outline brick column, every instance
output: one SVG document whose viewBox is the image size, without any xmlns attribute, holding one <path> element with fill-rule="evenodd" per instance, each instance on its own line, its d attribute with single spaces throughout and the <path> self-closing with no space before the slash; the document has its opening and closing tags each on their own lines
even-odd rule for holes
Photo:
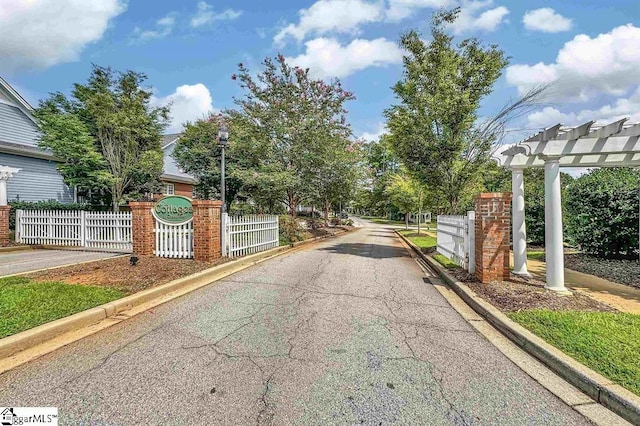
<svg viewBox="0 0 640 426">
<path fill-rule="evenodd" d="M 475 198 L 475 254 L 476 276 L 483 283 L 488 283 L 494 281 L 508 280 L 510 276 L 509 260 L 510 256 L 510 237 L 511 193 L 482 193 Z"/>
<path fill-rule="evenodd" d="M 155 240 L 154 229 L 155 219 L 151 212 L 154 202 L 129 202 L 132 213 L 132 228 L 133 252 L 139 256 L 144 256 L 153 255 L 155 247 Z"/>
<path fill-rule="evenodd" d="M 0 246 L 4 247 L 9 245 L 9 232 L 10 234 L 9 225 L 9 217 L 11 206 L 0 206 Z"/>
<path fill-rule="evenodd" d="M 222 202 L 209 200 L 192 200 L 193 214 L 193 221 L 194 237 L 193 241 L 194 257 L 195 261 L 212 261 L 221 258 L 221 212 Z"/>
</svg>

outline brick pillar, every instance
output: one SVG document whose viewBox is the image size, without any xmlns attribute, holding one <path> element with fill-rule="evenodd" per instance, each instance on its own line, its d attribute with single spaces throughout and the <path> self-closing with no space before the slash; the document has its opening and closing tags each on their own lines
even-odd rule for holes
<svg viewBox="0 0 640 426">
<path fill-rule="evenodd" d="M 510 276 L 510 237 L 511 193 L 483 193 L 474 198 L 476 215 L 475 222 L 475 254 L 476 276 L 483 283 L 488 283 L 494 281 L 508 280 Z"/>
<path fill-rule="evenodd" d="M 193 214 L 193 221 L 194 237 L 193 241 L 194 257 L 195 261 L 212 261 L 221 258 L 221 212 L 222 202 L 209 200 L 192 200 Z"/>
<path fill-rule="evenodd" d="M 10 233 L 9 226 L 9 217 L 11 206 L 0 206 L 0 246 L 4 247 L 9 245 L 9 239 L 10 241 L 9 234 Z"/>
<path fill-rule="evenodd" d="M 139 256 L 144 256 L 153 255 L 155 247 L 155 240 L 154 229 L 155 219 L 151 212 L 154 202 L 129 202 L 132 213 L 132 228 L 133 252 Z"/>
</svg>

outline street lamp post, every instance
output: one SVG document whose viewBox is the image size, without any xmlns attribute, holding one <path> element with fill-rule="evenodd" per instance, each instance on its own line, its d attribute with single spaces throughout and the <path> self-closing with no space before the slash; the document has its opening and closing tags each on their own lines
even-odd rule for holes
<svg viewBox="0 0 640 426">
<path fill-rule="evenodd" d="M 226 197 L 225 174 L 225 148 L 227 144 L 229 138 L 229 134 L 228 129 L 225 123 L 221 123 L 218 131 L 217 138 L 218 143 L 221 148 L 221 193 L 222 209 L 222 213 L 226 213 Z"/>
</svg>

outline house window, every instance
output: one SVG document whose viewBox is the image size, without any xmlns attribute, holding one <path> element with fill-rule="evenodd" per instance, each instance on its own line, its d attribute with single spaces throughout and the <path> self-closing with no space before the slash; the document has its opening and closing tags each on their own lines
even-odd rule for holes
<svg viewBox="0 0 640 426">
<path fill-rule="evenodd" d="M 175 188 L 173 183 L 168 183 L 164 185 L 163 192 L 164 195 L 174 195 L 175 191 Z"/>
</svg>

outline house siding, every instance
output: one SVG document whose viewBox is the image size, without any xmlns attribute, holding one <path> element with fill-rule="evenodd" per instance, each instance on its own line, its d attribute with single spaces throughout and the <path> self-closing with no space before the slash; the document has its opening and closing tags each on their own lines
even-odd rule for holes
<svg viewBox="0 0 640 426">
<path fill-rule="evenodd" d="M 0 103 L 0 141 L 21 144 L 34 147 L 38 145 L 39 131 L 35 123 L 28 118 L 19 108 L 4 103 Z"/>
<path fill-rule="evenodd" d="M 0 153 L 0 165 L 20 168 L 21 170 L 7 181 L 8 197 L 9 201 L 17 200 L 26 201 L 56 200 L 65 203 L 69 203 L 73 202 L 73 190 L 66 185 L 56 168 L 56 163 L 53 161 L 33 158 L 3 153 Z"/>
</svg>

